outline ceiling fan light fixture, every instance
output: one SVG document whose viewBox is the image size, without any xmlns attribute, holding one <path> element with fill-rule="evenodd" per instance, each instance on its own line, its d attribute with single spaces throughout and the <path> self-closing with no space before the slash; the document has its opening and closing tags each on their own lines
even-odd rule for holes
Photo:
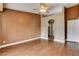
<svg viewBox="0 0 79 59">
<path fill-rule="evenodd" d="M 43 2 L 40 6 L 40 12 L 42 13 L 46 13 L 48 8 L 46 7 L 44 3 Z"/>
<path fill-rule="evenodd" d="M 40 12 L 47 12 L 47 10 L 45 9 L 40 9 Z"/>
</svg>

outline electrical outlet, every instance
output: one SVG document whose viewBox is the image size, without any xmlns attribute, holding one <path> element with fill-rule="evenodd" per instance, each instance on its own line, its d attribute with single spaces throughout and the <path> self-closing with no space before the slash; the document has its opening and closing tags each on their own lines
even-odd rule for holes
<svg viewBox="0 0 79 59">
<path fill-rule="evenodd" d="M 4 40 L 3 43 L 6 43 Z"/>
</svg>

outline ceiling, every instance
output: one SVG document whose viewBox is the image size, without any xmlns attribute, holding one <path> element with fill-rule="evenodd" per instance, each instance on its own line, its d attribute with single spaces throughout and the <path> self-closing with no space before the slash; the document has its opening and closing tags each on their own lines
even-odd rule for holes
<svg viewBox="0 0 79 59">
<path fill-rule="evenodd" d="M 22 11 L 29 12 L 37 14 L 39 14 L 40 3 L 4 3 L 4 8 L 6 8 L 16 10 Z M 48 15 L 55 14 L 59 12 L 62 12 L 63 11 L 63 7 L 66 7 L 67 8 L 78 4 L 76 3 L 46 3 L 46 6 L 51 7 L 51 9 L 47 11 L 50 11 L 48 13 L 44 13 L 44 15 Z"/>
</svg>

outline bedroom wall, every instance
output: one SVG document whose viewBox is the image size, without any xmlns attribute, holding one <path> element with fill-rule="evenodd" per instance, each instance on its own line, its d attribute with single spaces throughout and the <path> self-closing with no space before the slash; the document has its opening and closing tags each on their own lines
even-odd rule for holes
<svg viewBox="0 0 79 59">
<path fill-rule="evenodd" d="M 1 46 L 2 38 L 2 29 L 1 18 L 1 14 L 3 13 L 0 13 L 0 44 Z"/>
<path fill-rule="evenodd" d="M 6 45 L 6 43 L 10 43 L 18 41 L 26 40 L 37 37 L 40 37 L 40 23 L 41 19 L 40 21 L 40 15 L 35 14 L 31 13 L 23 12 L 12 10 L 7 9 L 7 10 L 4 11 L 2 15 L 2 20 L 1 18 L 2 22 L 2 28 L 3 38 L 3 42 L 4 40 Z"/>
<path fill-rule="evenodd" d="M 61 12 L 47 17 L 43 17 L 41 20 L 41 37 L 45 39 L 48 39 L 48 22 L 50 19 L 54 19 L 55 23 L 54 21 L 53 28 L 54 36 L 54 40 L 57 41 L 64 42 L 65 41 L 64 36 L 64 12 L 63 11 Z"/>
<path fill-rule="evenodd" d="M 3 10 L 3 3 L 0 3 L 0 12 L 4 11 Z"/>
</svg>

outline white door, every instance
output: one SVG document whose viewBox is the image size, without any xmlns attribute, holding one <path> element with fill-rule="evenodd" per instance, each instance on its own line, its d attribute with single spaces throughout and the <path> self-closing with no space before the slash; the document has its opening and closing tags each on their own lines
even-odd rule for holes
<svg viewBox="0 0 79 59">
<path fill-rule="evenodd" d="M 75 20 L 75 35 L 74 33 L 75 38 L 75 42 L 79 42 L 79 20 Z"/>
<path fill-rule="evenodd" d="M 67 26 L 68 24 L 67 28 L 68 26 L 67 31 L 67 41 L 79 42 L 79 20 L 69 20 L 66 22 L 68 23 Z"/>
</svg>

